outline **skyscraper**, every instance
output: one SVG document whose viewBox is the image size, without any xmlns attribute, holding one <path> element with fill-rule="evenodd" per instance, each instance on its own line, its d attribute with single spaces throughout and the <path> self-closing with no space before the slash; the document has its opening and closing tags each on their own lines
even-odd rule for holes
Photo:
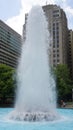
<svg viewBox="0 0 73 130">
<path fill-rule="evenodd" d="M 70 70 L 70 74 L 73 80 L 73 31 L 71 30 L 69 30 L 68 35 L 69 42 L 68 43 L 68 65 Z"/>
<path fill-rule="evenodd" d="M 2 21 L 0 19 L 0 63 L 8 65 L 14 68 L 16 68 L 18 63 L 18 59 L 20 55 L 21 49 L 21 35 L 20 35 L 12 29 Z"/>
<path fill-rule="evenodd" d="M 51 50 L 50 57 L 51 61 L 51 65 L 55 67 L 56 66 L 58 65 L 56 64 L 67 64 L 67 51 L 68 41 L 67 37 L 68 39 L 68 35 L 67 20 L 66 15 L 64 11 L 62 11 L 64 10 L 59 7 L 61 6 L 53 5 L 46 5 L 42 7 L 45 13 L 47 21 L 48 21 L 48 28 L 50 32 L 51 39 L 50 42 Z"/>
</svg>

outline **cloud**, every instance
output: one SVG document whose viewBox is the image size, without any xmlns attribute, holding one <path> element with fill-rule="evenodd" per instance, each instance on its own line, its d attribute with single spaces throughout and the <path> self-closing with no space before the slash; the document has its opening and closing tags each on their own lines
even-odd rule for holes
<svg viewBox="0 0 73 130">
<path fill-rule="evenodd" d="M 68 5 L 65 9 L 65 12 L 68 13 L 73 16 L 73 8 L 72 8 L 69 6 Z"/>
<path fill-rule="evenodd" d="M 47 1 L 48 4 L 55 4 L 55 1 L 54 3 L 55 0 L 21 0 L 21 2 L 24 8 L 26 4 L 28 7 L 29 5 L 32 6 L 37 4 L 41 5 L 45 5 Z"/>
<path fill-rule="evenodd" d="M 65 8 L 66 15 L 68 19 L 68 28 L 73 29 L 73 8 L 70 7 L 70 6 L 68 6 L 66 7 Z"/>
<path fill-rule="evenodd" d="M 25 19 L 25 12 L 23 8 L 21 8 L 18 15 L 10 18 L 6 21 L 6 25 L 7 24 L 17 32 L 20 34 L 22 34 L 22 30 Z"/>
<path fill-rule="evenodd" d="M 69 29 L 73 29 L 73 8 L 71 6 L 71 2 L 70 4 L 67 2 L 70 2 L 66 0 L 63 2 L 65 3 L 61 5 L 61 9 L 62 7 L 64 11 L 65 11 L 68 23 L 68 27 Z"/>
<path fill-rule="evenodd" d="M 68 1 L 66 0 L 20 0 L 21 2 L 21 8 L 18 15 L 10 18 L 6 21 L 7 24 L 16 31 L 20 34 L 22 34 L 22 31 L 23 25 L 25 21 L 25 13 L 29 12 L 29 11 L 33 5 L 40 4 L 40 5 L 51 4 L 57 4 L 61 6 L 61 8 L 63 8 L 66 13 L 68 18 L 69 18 L 69 23 L 70 21 L 73 16 L 73 8 L 70 8 L 72 7 L 68 5 Z"/>
<path fill-rule="evenodd" d="M 23 20 L 22 15 L 18 15 L 20 16 L 15 16 L 7 20 L 6 23 L 7 24 L 16 31 L 20 34 L 22 34 L 22 30 Z"/>
<path fill-rule="evenodd" d="M 21 0 L 21 8 L 18 15 L 10 18 L 6 21 L 5 20 L 6 24 L 7 24 L 16 31 L 20 34 L 22 34 L 22 30 L 24 22 L 25 22 L 25 13 L 29 12 L 29 11 L 33 5 L 40 4 L 41 5 L 45 5 L 46 4 L 46 0 Z M 49 1 L 51 0 L 47 0 L 47 4 L 55 4 L 54 0 Z"/>
</svg>

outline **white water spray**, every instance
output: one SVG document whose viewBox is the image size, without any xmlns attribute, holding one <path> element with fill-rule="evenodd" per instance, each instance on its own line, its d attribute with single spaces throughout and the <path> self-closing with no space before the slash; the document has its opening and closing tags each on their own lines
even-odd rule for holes
<svg viewBox="0 0 73 130">
<path fill-rule="evenodd" d="M 56 100 L 55 81 L 51 72 L 50 66 L 49 63 L 49 57 L 48 53 L 49 45 L 49 41 L 48 36 L 49 38 L 48 26 L 44 13 L 41 7 L 39 6 L 34 6 L 29 13 L 26 28 L 26 40 L 22 47 L 22 52 L 20 61 L 17 74 L 18 83 L 17 96 L 15 108 L 15 113 L 14 111 L 11 115 L 11 118 L 22 120 L 34 121 L 35 120 L 52 120 L 57 117 L 56 110 L 55 112 L 56 106 Z"/>
</svg>

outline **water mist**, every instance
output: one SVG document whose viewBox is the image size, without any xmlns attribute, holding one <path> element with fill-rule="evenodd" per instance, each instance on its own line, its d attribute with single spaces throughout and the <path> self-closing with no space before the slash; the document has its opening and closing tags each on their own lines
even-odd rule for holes
<svg viewBox="0 0 73 130">
<path fill-rule="evenodd" d="M 49 37 L 48 24 L 45 17 L 42 7 L 38 6 L 34 6 L 29 13 L 26 26 L 26 39 L 24 43 L 23 42 L 21 58 L 20 59 L 17 74 L 17 86 L 18 86 L 17 90 L 17 94 L 15 107 L 15 111 L 13 112 L 12 113 L 10 117 L 14 119 L 29 121 L 34 121 L 49 120 L 53 120 L 57 118 L 56 107 L 56 100 L 55 81 L 52 74 L 50 67 L 48 51 L 49 47 Z"/>
</svg>

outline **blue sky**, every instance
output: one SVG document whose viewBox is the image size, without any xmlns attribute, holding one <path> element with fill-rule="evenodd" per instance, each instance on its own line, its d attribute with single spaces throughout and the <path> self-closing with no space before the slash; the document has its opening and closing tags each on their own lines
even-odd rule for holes
<svg viewBox="0 0 73 130">
<path fill-rule="evenodd" d="M 68 27 L 71 29 L 73 29 L 73 1 L 71 0 L 5 0 L 0 0 L 0 19 L 4 21 L 4 22 L 10 26 L 19 33 L 22 34 L 22 28 L 25 21 L 25 13 L 29 12 L 29 11 L 33 5 L 39 4 L 40 5 L 45 5 L 46 3 L 46 1 L 47 1 L 47 4 L 56 4 L 61 6 L 65 12 L 68 20 Z"/>
<path fill-rule="evenodd" d="M 4 20 L 4 21 L 11 17 L 14 17 L 12 16 L 18 15 L 19 11 L 19 10 L 21 7 L 21 1 L 19 0 L 0 0 L 0 19 Z"/>
</svg>

